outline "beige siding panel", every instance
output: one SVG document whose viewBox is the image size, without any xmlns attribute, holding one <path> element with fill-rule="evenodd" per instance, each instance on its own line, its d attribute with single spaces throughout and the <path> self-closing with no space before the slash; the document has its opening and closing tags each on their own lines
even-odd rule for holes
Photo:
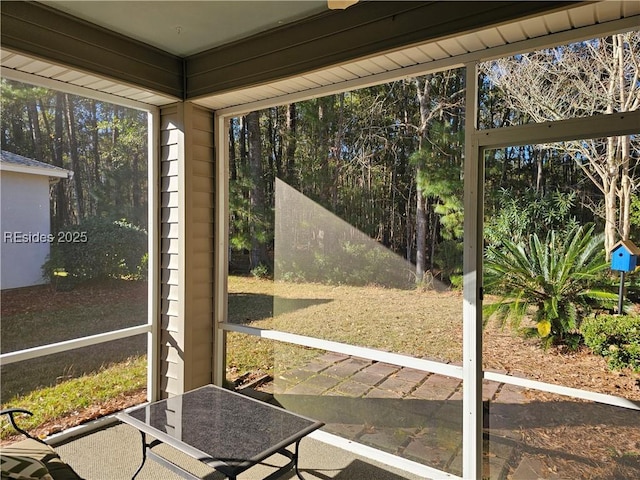
<svg viewBox="0 0 640 480">
<path fill-rule="evenodd" d="M 194 145 L 200 145 L 204 146 L 211 147 L 211 140 L 213 132 L 206 130 L 195 130 L 192 132 L 193 136 L 193 141 Z"/>
<path fill-rule="evenodd" d="M 192 125 L 194 129 L 199 130 L 203 130 L 213 132 L 213 117 L 212 113 L 207 110 L 197 106 L 194 106 L 193 124 Z M 213 143 L 213 141 L 210 142 Z"/>
<path fill-rule="evenodd" d="M 626 16 L 636 15 L 640 14 L 640 5 L 636 2 L 625 2 L 620 5 L 622 6 L 621 7 L 622 13 Z M 597 5 L 598 9 L 599 8 L 603 7 L 601 5 Z"/>
<path fill-rule="evenodd" d="M 160 383 L 161 393 L 161 398 L 168 398 L 184 392 L 183 385 L 181 380 L 176 379 L 162 375 Z"/>
<path fill-rule="evenodd" d="M 211 262 L 211 258 L 213 253 L 213 247 L 211 247 L 211 249 L 207 251 L 194 253 L 193 258 L 192 256 L 194 264 L 199 265 L 207 265 Z"/>
<path fill-rule="evenodd" d="M 213 236 L 213 225 L 209 222 L 204 222 L 200 223 L 194 223 L 192 232 L 195 238 L 203 239 L 206 241 L 200 243 L 208 243 Z"/>
<path fill-rule="evenodd" d="M 167 208 L 161 208 L 161 222 L 175 223 L 178 221 L 179 215 L 177 209 Z"/>
<path fill-rule="evenodd" d="M 193 377 L 193 383 L 196 385 L 205 385 L 211 383 L 212 381 L 211 377 L 206 375 L 204 372 L 202 375 L 196 376 Z M 205 372 L 208 370 L 210 371 L 211 370 L 211 366 L 209 363 L 208 365 L 202 364 L 198 370 Z"/>
<path fill-rule="evenodd" d="M 421 63 L 425 63 L 431 60 L 431 58 L 423 52 L 417 47 L 404 50 L 404 54 L 411 59 L 417 64 Z"/>
<path fill-rule="evenodd" d="M 179 228 L 177 224 L 173 223 L 163 223 L 161 228 L 161 232 L 162 238 L 173 239 L 178 239 L 179 232 Z"/>
<path fill-rule="evenodd" d="M 191 250 L 191 254 L 207 253 L 211 256 L 213 250 L 210 244 L 212 239 L 210 238 L 201 238 L 198 242 L 194 242 L 194 244 Z M 212 268 L 212 265 L 199 265 L 192 268 Z M 210 261 L 206 263 L 211 263 Z"/>
<path fill-rule="evenodd" d="M 180 246 L 178 240 L 174 239 L 168 239 L 163 238 L 161 241 L 161 252 L 168 254 L 176 254 L 180 253 L 179 250 Z"/>
<path fill-rule="evenodd" d="M 163 284 L 170 285 L 175 285 L 175 286 L 179 285 L 180 278 L 180 274 L 177 270 L 163 269 L 161 273 L 161 280 Z"/>
<path fill-rule="evenodd" d="M 179 143 L 181 132 L 175 128 L 170 130 L 165 130 L 161 132 L 161 145 L 176 145 Z"/>
<path fill-rule="evenodd" d="M 194 310 L 204 312 L 200 315 L 207 316 L 205 312 L 213 307 L 213 302 L 210 296 L 206 296 L 202 298 L 193 298 L 193 304 Z"/>
<path fill-rule="evenodd" d="M 162 298 L 167 300 L 174 301 L 180 301 L 180 293 L 178 287 L 173 286 L 169 285 L 162 285 L 161 292 Z"/>
<path fill-rule="evenodd" d="M 175 345 L 180 345 L 181 342 L 179 341 L 178 336 L 170 332 L 162 331 L 161 346 L 163 355 L 163 359 L 168 362 L 177 364 L 182 361 L 181 357 L 181 353 L 172 346 Z"/>
<path fill-rule="evenodd" d="M 164 131 L 170 130 L 179 129 L 178 122 L 177 113 L 175 114 L 165 115 L 161 115 L 161 124 L 160 129 Z M 163 111 L 164 113 L 164 108 Z"/>
<path fill-rule="evenodd" d="M 192 200 L 194 205 L 197 205 L 197 208 L 205 208 L 209 205 L 211 205 L 212 201 L 213 192 L 209 191 L 192 191 Z"/>
<path fill-rule="evenodd" d="M 192 166 L 193 170 L 193 174 L 202 177 L 206 177 L 212 179 L 213 177 L 213 167 L 211 161 L 194 161 Z M 212 190 L 212 186 L 210 184 L 209 189 Z M 212 150 L 210 153 L 213 154 Z"/>
<path fill-rule="evenodd" d="M 179 154 L 179 150 L 178 145 L 171 144 L 173 145 L 165 145 L 161 146 L 160 152 L 161 156 L 161 161 L 172 160 L 176 159 Z"/>
<path fill-rule="evenodd" d="M 179 265 L 179 260 L 177 256 L 178 255 L 164 254 L 161 257 L 161 266 L 162 268 L 166 268 L 177 269 Z"/>
<path fill-rule="evenodd" d="M 210 176 L 194 176 L 192 180 L 192 191 L 209 192 L 207 193 L 212 194 L 212 188 L 213 178 Z"/>
<path fill-rule="evenodd" d="M 173 316 L 177 316 L 179 313 L 179 307 L 178 302 L 165 299 L 161 301 L 161 313 L 168 317 Z"/>
<path fill-rule="evenodd" d="M 160 196 L 160 203 L 161 207 L 177 208 L 179 200 L 179 194 L 176 192 L 162 192 Z"/>
<path fill-rule="evenodd" d="M 213 157 L 213 146 L 193 145 L 192 148 L 192 163 L 209 163 Z"/>
<path fill-rule="evenodd" d="M 202 285 L 208 284 L 210 286 L 212 280 L 212 273 L 210 268 L 194 268 L 192 271 L 192 281 L 196 282 L 197 284 Z M 204 290 L 205 295 L 209 295 L 211 293 Z M 175 280 L 172 276 L 169 280 Z"/>
<path fill-rule="evenodd" d="M 213 207 L 200 207 L 198 208 L 194 208 L 192 214 L 192 219 L 197 222 L 208 222 L 213 221 Z"/>
<path fill-rule="evenodd" d="M 161 183 L 161 190 L 164 192 L 177 192 L 178 190 L 178 178 L 175 176 L 166 176 L 162 178 Z"/>
<path fill-rule="evenodd" d="M 175 255 L 177 256 L 180 252 L 180 244 L 178 239 L 165 238 L 161 240 L 160 250 L 161 254 L 171 255 Z"/>
<path fill-rule="evenodd" d="M 559 11 L 545 16 L 545 20 L 549 29 L 551 33 L 556 33 L 565 30 L 570 23 L 569 17 L 566 11 Z M 607 21 L 612 19 L 610 18 L 604 20 Z"/>
<path fill-rule="evenodd" d="M 162 327 L 169 333 L 174 335 L 178 333 L 180 328 L 179 318 L 174 315 L 166 315 L 163 320 L 163 324 Z"/>
<path fill-rule="evenodd" d="M 213 116 L 208 110 L 185 103 L 163 110 L 161 140 L 161 260 L 162 306 L 163 312 L 161 332 L 162 354 L 162 384 L 165 389 L 164 395 L 172 395 L 210 382 L 212 378 L 213 303 L 212 299 L 213 259 L 212 251 L 213 245 Z M 182 123 L 191 129 L 182 132 Z"/>
<path fill-rule="evenodd" d="M 175 379 L 179 378 L 180 375 L 180 371 L 178 367 L 175 363 L 164 362 L 161 369 L 161 374 L 170 378 Z"/>
<path fill-rule="evenodd" d="M 162 177 L 169 176 L 177 176 L 179 171 L 178 168 L 179 166 L 176 160 L 169 159 L 161 162 L 160 167 Z"/>
</svg>

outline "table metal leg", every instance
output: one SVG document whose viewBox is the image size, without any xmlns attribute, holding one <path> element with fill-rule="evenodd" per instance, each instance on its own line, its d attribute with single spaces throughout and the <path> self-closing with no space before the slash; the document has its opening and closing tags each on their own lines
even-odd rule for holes
<svg viewBox="0 0 640 480">
<path fill-rule="evenodd" d="M 146 461 L 147 455 L 147 448 L 146 435 L 145 433 L 141 431 L 142 443 L 142 461 L 140 465 L 132 477 L 132 480 L 135 480 L 136 476 L 139 474 L 143 467 Z"/>
<path fill-rule="evenodd" d="M 297 440 L 295 444 L 293 458 L 295 474 L 300 480 L 304 480 L 304 479 L 301 475 L 298 466 L 298 453 L 300 441 L 300 440 L 301 439 Z"/>
</svg>

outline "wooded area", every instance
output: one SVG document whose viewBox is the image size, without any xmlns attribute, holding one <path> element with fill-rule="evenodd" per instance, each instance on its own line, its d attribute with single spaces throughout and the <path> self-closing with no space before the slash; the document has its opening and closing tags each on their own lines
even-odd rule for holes
<svg viewBox="0 0 640 480">
<path fill-rule="evenodd" d="M 268 109 L 232 119 L 229 133 L 231 246 L 234 252 L 250 252 L 251 267 L 272 268 L 274 180 L 280 179 L 415 265 L 418 283 L 426 271 L 452 282 L 460 272 L 463 216 L 462 196 L 464 140 L 464 71 L 452 70 Z M 74 171 L 73 181 L 59 182 L 52 190 L 52 231 L 95 217 L 122 220 L 146 229 L 147 213 L 146 114 L 138 111 L 2 79 L 2 148 Z M 637 195 L 639 148 L 637 135 L 550 145 L 532 145 L 492 151 L 486 155 L 485 236 L 489 243 L 500 242 L 500 238 L 523 239 L 528 235 L 593 222 L 597 231 L 604 231 L 607 251 L 618 239 L 636 238 L 640 224 L 640 209 Z M 632 32 L 490 62 L 482 66 L 480 78 L 480 127 L 489 128 L 596 114 L 636 110 L 640 102 L 640 33 Z"/>
<path fill-rule="evenodd" d="M 272 264 L 267 254 L 271 243 L 274 178 L 279 178 L 416 265 L 416 280 L 420 282 L 425 271 L 452 281 L 461 272 L 463 155 L 464 149 L 464 71 L 454 70 L 264 110 L 234 119 L 229 133 L 232 199 L 232 247 L 251 251 L 251 267 Z M 604 231 L 606 252 L 619 239 L 630 239 L 638 232 L 638 136 L 631 136 L 547 145 L 532 145 L 491 151 L 486 155 L 485 235 L 489 243 L 498 244 L 501 238 L 524 240 L 533 233 L 543 236 L 551 229 L 567 231 L 576 225 L 595 222 L 598 233 Z M 633 32 L 498 60 L 482 65 L 480 76 L 480 127 L 490 128 L 638 109 L 640 98 L 640 34 Z"/>
</svg>

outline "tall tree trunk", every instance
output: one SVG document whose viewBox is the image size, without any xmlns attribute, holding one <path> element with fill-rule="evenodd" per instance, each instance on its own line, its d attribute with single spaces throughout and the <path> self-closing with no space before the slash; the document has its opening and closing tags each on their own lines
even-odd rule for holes
<svg viewBox="0 0 640 480">
<path fill-rule="evenodd" d="M 58 91 L 55 98 L 54 129 L 54 164 L 64 169 L 63 154 L 63 135 L 64 123 L 63 119 L 64 109 L 64 94 Z M 67 207 L 67 201 L 65 188 L 66 186 L 64 181 L 59 181 L 54 187 L 55 208 L 53 218 L 53 232 L 58 231 L 67 225 L 68 220 Z"/>
<path fill-rule="evenodd" d="M 140 160 L 138 152 L 134 152 L 132 156 L 132 162 L 131 166 L 132 174 L 132 197 L 133 217 L 137 225 L 141 225 L 145 224 L 146 216 L 146 212 L 142 210 L 143 201 L 142 200 L 142 182 L 140 176 Z"/>
<path fill-rule="evenodd" d="M 426 268 L 426 252 L 427 222 L 425 205 L 426 201 L 419 186 L 417 186 L 416 203 L 416 282 L 422 282 Z M 428 135 L 428 124 L 432 113 L 430 107 L 431 96 L 430 95 L 430 84 L 432 73 L 426 76 L 415 80 L 416 90 L 419 104 L 420 116 L 419 136 L 420 134 L 419 149 Z M 416 185 L 422 173 L 420 166 L 416 167 Z"/>
<path fill-rule="evenodd" d="M 270 263 L 264 237 L 263 231 L 266 211 L 265 198 L 265 188 L 264 175 L 262 163 L 262 152 L 259 116 L 259 112 L 255 111 L 246 115 L 249 150 L 248 148 L 249 168 L 251 181 L 250 198 L 250 206 L 252 213 L 252 218 L 250 226 L 251 244 L 251 252 L 250 259 L 252 269 L 262 265 L 270 267 Z"/>
<path fill-rule="evenodd" d="M 43 152 L 42 148 L 43 142 L 39 121 L 36 102 L 35 100 L 29 100 L 27 105 L 29 120 L 31 127 L 33 146 L 36 159 L 43 162 Z"/>
<path fill-rule="evenodd" d="M 294 186 L 295 172 L 295 159 L 297 144 L 297 119 L 296 104 L 292 103 L 286 106 L 286 133 L 284 137 L 286 143 L 284 164 L 285 162 L 285 178 L 287 183 Z"/>
<path fill-rule="evenodd" d="M 544 195 L 543 188 L 543 157 L 542 153 L 539 148 L 533 147 L 533 152 L 532 152 L 535 157 L 536 161 L 536 187 L 535 189 L 536 193 L 542 197 Z"/>
<path fill-rule="evenodd" d="M 237 166 L 236 149 L 235 130 L 234 132 L 235 124 L 235 119 L 231 118 L 229 126 L 229 157 L 230 179 L 231 182 L 235 182 L 238 176 L 237 171 Z"/>
<path fill-rule="evenodd" d="M 92 178 L 91 182 L 93 191 L 98 192 L 102 191 L 101 166 L 98 123 L 97 106 L 97 102 L 94 100 L 90 100 L 90 123 L 92 143 L 92 157 L 93 161 L 92 170 Z M 91 207 L 90 205 L 91 214 L 96 214 L 100 208 L 98 201 L 99 195 L 91 195 L 90 197 Z"/>
<path fill-rule="evenodd" d="M 79 222 L 85 218 L 84 191 L 83 192 L 82 170 L 79 157 L 74 108 L 73 97 L 65 94 L 65 113 L 67 132 L 67 137 L 69 140 L 69 152 L 72 164 L 72 169 L 74 173 L 73 182 L 75 188 L 75 192 L 77 211 L 77 221 Z"/>
</svg>

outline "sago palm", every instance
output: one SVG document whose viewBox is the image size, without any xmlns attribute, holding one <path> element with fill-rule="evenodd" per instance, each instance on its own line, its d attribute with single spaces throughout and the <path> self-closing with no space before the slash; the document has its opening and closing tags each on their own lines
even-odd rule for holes
<svg viewBox="0 0 640 480">
<path fill-rule="evenodd" d="M 593 226 L 583 227 L 573 227 L 567 233 L 551 230 L 542 242 L 536 234 L 530 235 L 528 244 L 518 244 L 506 238 L 499 247 L 489 247 L 486 254 L 484 284 L 485 292 L 499 296 L 499 300 L 486 306 L 484 310 L 485 322 L 495 314 L 503 324 L 508 320 L 517 329 L 527 313 L 531 312 L 539 334 L 549 340 L 563 340 L 566 334 L 576 331 L 582 319 L 594 306 L 615 303 L 617 295 L 598 281 L 603 278 L 601 274 L 608 266 L 603 249 L 603 235 L 593 235 Z"/>
</svg>

